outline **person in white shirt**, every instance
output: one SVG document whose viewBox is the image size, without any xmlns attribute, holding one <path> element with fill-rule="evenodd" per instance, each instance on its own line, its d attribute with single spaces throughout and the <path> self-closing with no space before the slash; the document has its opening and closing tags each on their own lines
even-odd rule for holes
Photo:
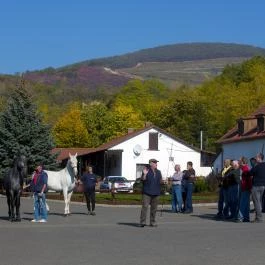
<svg viewBox="0 0 265 265">
<path fill-rule="evenodd" d="M 172 212 L 177 213 L 181 212 L 182 208 L 182 202 L 183 204 L 182 197 L 182 188 L 181 183 L 183 175 L 183 172 L 182 172 L 179 164 L 176 164 L 174 168 L 176 170 L 171 178 L 172 184 L 172 202 L 171 200 L 172 206 Z"/>
</svg>

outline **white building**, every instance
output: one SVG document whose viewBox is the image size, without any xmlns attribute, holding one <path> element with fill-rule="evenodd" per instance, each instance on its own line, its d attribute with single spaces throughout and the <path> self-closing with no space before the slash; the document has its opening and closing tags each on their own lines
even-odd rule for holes
<svg viewBox="0 0 265 265">
<path fill-rule="evenodd" d="M 265 110 L 265 106 L 262 106 L 253 113 L 248 117 L 244 118 L 239 118 L 237 121 L 237 125 L 226 133 L 225 135 L 221 137 L 218 141 L 222 146 L 222 152 L 218 156 L 214 163 L 214 171 L 220 171 L 223 165 L 223 161 L 226 159 L 240 159 L 241 156 L 244 156 L 248 158 L 255 157 L 258 152 L 264 152 L 265 140 L 264 122 Z"/>
<path fill-rule="evenodd" d="M 200 150 L 189 145 L 183 141 L 173 136 L 161 129 L 155 126 L 151 126 L 135 131 L 129 131 L 126 135 L 117 138 L 96 148 L 88 149 L 66 149 L 72 153 L 77 152 L 83 169 L 86 164 L 90 164 L 94 166 L 94 172 L 101 176 L 116 175 L 125 177 L 129 180 L 134 181 L 140 176 L 144 165 L 148 164 L 149 159 L 154 158 L 158 160 L 158 169 L 160 169 L 164 179 L 171 176 L 174 173 L 174 164 L 180 164 L 182 170 L 186 169 L 186 165 L 188 161 L 192 161 L 197 176 L 207 176 L 211 171 L 211 166 L 203 166 L 205 163 L 205 159 L 201 159 L 207 157 L 207 153 Z M 66 159 L 69 153 L 64 151 L 66 157 L 61 157 L 61 160 Z"/>
</svg>

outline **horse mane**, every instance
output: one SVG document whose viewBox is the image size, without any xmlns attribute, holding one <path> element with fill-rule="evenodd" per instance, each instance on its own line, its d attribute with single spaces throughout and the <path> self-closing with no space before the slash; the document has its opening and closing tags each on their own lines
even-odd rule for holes
<svg viewBox="0 0 265 265">
<path fill-rule="evenodd" d="M 71 180 L 74 181 L 75 175 L 75 174 L 71 165 L 71 162 L 70 157 L 67 162 L 67 163 L 66 167 L 71 177 Z"/>
</svg>

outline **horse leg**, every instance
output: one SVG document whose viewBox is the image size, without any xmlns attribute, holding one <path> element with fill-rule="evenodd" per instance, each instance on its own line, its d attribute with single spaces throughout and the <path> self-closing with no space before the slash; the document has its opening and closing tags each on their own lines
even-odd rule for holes
<svg viewBox="0 0 265 265">
<path fill-rule="evenodd" d="M 8 208 L 8 213 L 9 219 L 11 222 L 11 197 L 10 199 L 11 196 L 9 191 L 7 189 L 6 193 Z"/>
<path fill-rule="evenodd" d="M 67 216 L 68 216 L 69 207 L 68 206 L 68 200 L 67 196 L 68 198 L 67 189 L 64 189 L 63 192 L 64 200 L 65 204 L 64 215 Z"/>
<path fill-rule="evenodd" d="M 68 193 L 67 196 L 68 206 L 67 204 L 68 210 L 68 215 L 72 214 L 70 212 L 70 204 L 71 198 L 73 191 L 72 191 Z"/>
<path fill-rule="evenodd" d="M 15 206 L 15 200 L 14 191 L 11 191 L 10 194 L 10 198 L 11 212 L 11 216 L 10 220 L 11 222 L 15 221 L 15 214 L 14 210 Z"/>
<path fill-rule="evenodd" d="M 16 203 L 16 218 L 15 220 L 19 222 L 21 221 L 20 212 L 20 201 L 21 191 L 18 191 L 16 195 L 15 201 Z"/>
</svg>

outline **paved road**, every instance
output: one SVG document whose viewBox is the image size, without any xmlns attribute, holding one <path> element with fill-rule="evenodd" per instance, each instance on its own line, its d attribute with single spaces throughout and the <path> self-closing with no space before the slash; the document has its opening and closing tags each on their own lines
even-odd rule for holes
<svg viewBox="0 0 265 265">
<path fill-rule="evenodd" d="M 51 214 L 50 212 L 48 223 L 31 223 L 32 215 L 32 198 L 22 198 L 22 223 L 10 223 L 7 219 L 7 208 L 5 198 L 0 198 L 0 234 L 1 238 L 0 253 L 0 265 L 84 265 L 132 265 L 171 265 L 175 264 L 182 265 L 208 265 L 232 265 L 265 264 L 265 238 L 264 234 L 265 224 L 237 223 L 218 221 L 212 220 L 216 210 L 214 206 L 196 207 L 193 215 L 181 215 L 173 214 L 166 208 L 162 215 L 158 214 L 157 220 L 159 226 L 155 228 L 149 227 L 141 228 L 137 227 L 140 211 L 140 207 L 113 207 L 97 206 L 96 216 L 87 216 L 84 204 L 76 203 L 71 205 L 72 216 L 68 217 L 62 216 L 64 205 L 60 202 L 50 202 Z"/>
</svg>

